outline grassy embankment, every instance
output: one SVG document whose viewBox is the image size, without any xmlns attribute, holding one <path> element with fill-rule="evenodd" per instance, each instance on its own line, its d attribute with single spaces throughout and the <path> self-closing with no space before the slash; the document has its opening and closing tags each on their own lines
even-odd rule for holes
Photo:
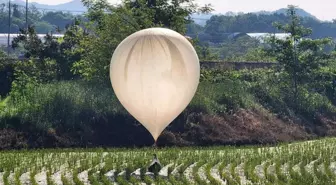
<svg viewBox="0 0 336 185">
<path fill-rule="evenodd" d="M 165 131 L 159 139 L 159 144 L 168 146 L 173 145 L 190 146 L 194 145 L 251 144 L 270 144 L 335 135 L 335 126 L 333 117 L 336 108 L 326 95 L 311 91 L 305 87 L 300 87 L 297 102 L 293 101 L 293 95 L 288 87 L 280 81 L 273 80 L 273 70 L 253 70 L 255 71 L 207 72 L 202 72 L 202 79 L 195 97 L 187 108 Z M 69 147 L 73 146 L 84 147 L 111 146 L 136 146 L 151 145 L 153 141 L 149 133 L 131 116 L 126 112 L 114 95 L 110 84 L 100 85 L 76 81 L 40 85 L 9 96 L 0 105 L 0 128 L 3 136 L 0 140 L 0 148 L 43 147 Z M 12 142 L 4 145 L 9 138 Z"/>
</svg>

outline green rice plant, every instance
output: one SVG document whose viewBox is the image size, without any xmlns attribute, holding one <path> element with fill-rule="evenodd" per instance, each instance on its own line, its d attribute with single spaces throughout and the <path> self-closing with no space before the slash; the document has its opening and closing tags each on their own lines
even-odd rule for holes
<svg viewBox="0 0 336 185">
<path fill-rule="evenodd" d="M 268 163 L 267 161 L 264 167 L 264 172 L 267 182 L 275 184 L 275 183 L 277 179 L 275 175 L 270 173 L 269 173 L 268 169 L 270 168 L 271 164 L 272 163 L 268 161 Z"/>
<path fill-rule="evenodd" d="M 225 180 L 227 185 L 238 185 L 241 183 L 239 182 L 238 182 L 232 178 L 227 174 L 223 174 L 222 176 L 223 177 L 221 178 Z"/>
<path fill-rule="evenodd" d="M 245 177 L 253 183 L 256 184 L 254 183 L 259 183 L 260 181 L 259 177 L 255 174 L 255 167 L 258 163 L 260 161 L 255 158 L 251 158 L 250 160 L 245 163 L 244 168 L 244 173 Z"/>
<path fill-rule="evenodd" d="M 300 172 L 302 177 L 301 180 L 302 178 L 301 182 L 307 184 L 312 184 L 314 181 L 314 176 L 313 178 L 312 174 L 308 173 L 305 168 L 305 164 L 306 165 L 308 164 L 307 160 L 303 160 L 303 161 L 300 165 Z"/>
<path fill-rule="evenodd" d="M 46 180 L 47 178 L 47 185 L 56 185 L 55 182 L 54 183 L 51 177 L 52 173 L 51 175 L 51 171 L 48 170 L 46 174 L 47 176 Z"/>
<path fill-rule="evenodd" d="M 100 176 L 101 181 L 103 185 L 113 185 L 113 184 L 105 175 L 101 173 Z"/>
<path fill-rule="evenodd" d="M 145 178 L 146 169 L 147 168 L 144 167 L 140 168 L 140 178 L 143 182 Z"/>
<path fill-rule="evenodd" d="M 84 185 L 84 184 L 78 177 L 78 170 L 74 169 L 76 170 L 73 170 L 73 181 L 75 184 L 76 185 Z"/>
<path fill-rule="evenodd" d="M 155 180 L 154 184 L 161 185 L 167 185 L 170 183 L 163 178 L 159 176 L 158 175 L 155 179 Z"/>
<path fill-rule="evenodd" d="M 330 167 L 330 162 L 326 162 L 324 165 L 324 171 L 326 175 L 327 175 L 329 179 L 335 181 L 336 180 L 335 175 L 331 170 Z"/>
<path fill-rule="evenodd" d="M 197 184 L 207 184 L 206 182 L 201 179 L 198 173 L 200 167 L 204 165 L 205 163 L 205 161 L 201 161 L 197 163 L 192 169 L 192 175 L 194 178 Z"/>
<path fill-rule="evenodd" d="M 289 163 L 289 167 L 290 181 L 289 179 L 290 184 L 299 185 L 301 183 L 302 179 L 302 177 L 300 173 L 295 171 L 294 171 L 293 167 L 294 167 L 292 163 Z"/>
<path fill-rule="evenodd" d="M 236 181 L 232 176 L 230 173 L 232 173 L 232 166 L 236 165 L 231 163 L 230 165 L 230 169 L 229 167 L 230 171 L 228 172 L 227 172 L 223 170 L 227 163 L 222 163 L 219 169 L 220 172 L 223 172 L 221 173 L 220 174 L 221 178 L 225 181 L 227 185 L 239 185 L 240 183 L 240 181 Z"/>
<path fill-rule="evenodd" d="M 211 168 L 217 164 L 219 162 L 217 161 L 213 161 L 215 162 L 208 163 L 205 168 L 206 174 L 207 179 L 211 182 L 209 183 L 215 185 L 219 185 L 222 184 L 211 175 Z"/>
<path fill-rule="evenodd" d="M 174 169 L 174 167 L 173 166 L 169 166 L 168 169 L 167 174 L 169 179 L 170 175 L 171 176 Z"/>
<path fill-rule="evenodd" d="M 73 185 L 66 177 L 66 176 L 63 172 L 61 175 L 61 180 L 63 185 Z"/>
<path fill-rule="evenodd" d="M 324 173 L 320 170 L 319 169 L 319 165 L 320 167 L 321 163 L 323 168 L 322 160 L 320 159 L 314 163 L 313 172 L 316 178 L 316 181 L 320 183 L 318 184 L 332 184 L 332 179 L 330 179 L 326 173 Z"/>
<path fill-rule="evenodd" d="M 181 182 L 176 180 L 175 177 L 171 176 L 170 177 L 169 175 L 168 180 L 171 184 L 183 184 Z"/>
<path fill-rule="evenodd" d="M 35 176 L 37 173 L 36 169 L 33 169 L 33 171 L 31 171 L 30 176 L 30 180 L 32 185 L 38 185 L 37 180 L 36 182 Z"/>
<path fill-rule="evenodd" d="M 139 184 L 138 178 L 137 180 L 135 177 L 131 176 L 129 180 L 128 181 L 132 184 Z"/>
<path fill-rule="evenodd" d="M 88 177 L 90 182 L 90 184 L 95 185 L 100 185 L 100 184 L 95 174 L 94 173 L 90 173 Z M 123 184 L 118 181 L 117 182 L 121 184 Z"/>
<path fill-rule="evenodd" d="M 10 171 L 5 171 L 5 173 L 3 175 L 3 179 L 4 185 L 11 185 L 11 184 L 8 178 L 10 174 Z"/>
<path fill-rule="evenodd" d="M 146 183 L 146 185 L 150 185 L 154 182 L 153 179 L 148 176 L 145 176 L 144 179 L 144 183 Z"/>
<path fill-rule="evenodd" d="M 179 167 L 178 172 L 180 176 L 180 177 L 184 175 L 183 174 L 188 167 L 194 163 L 192 161 L 188 161 L 188 162 L 183 163 L 181 167 L 180 165 L 180 169 Z"/>
<path fill-rule="evenodd" d="M 240 177 L 236 171 L 237 164 L 238 163 L 235 162 L 231 163 L 230 169 L 230 173 L 232 177 L 232 178 L 234 181 L 239 183 L 239 185 L 241 181 Z"/>
<path fill-rule="evenodd" d="M 193 185 L 193 184 L 191 181 L 190 183 L 186 176 L 182 176 L 182 178 L 181 176 L 179 180 L 182 184 L 186 184 L 191 185 L 189 184 Z"/>
<path fill-rule="evenodd" d="M 152 178 L 144 176 L 146 171 L 146 167 L 151 158 L 153 151 L 147 148 L 135 149 L 126 148 L 96 149 L 47 149 L 35 150 L 7 151 L 0 151 L 0 164 L 4 185 L 19 184 L 18 180 L 23 173 L 30 173 L 31 184 L 36 183 L 34 177 L 36 173 L 46 171 L 47 175 L 47 183 L 53 185 L 51 178 L 51 174 L 62 170 L 61 180 L 66 184 L 82 184 L 78 178 L 78 174 L 86 170 L 88 170 L 90 184 L 110 185 L 114 183 L 104 175 L 111 170 L 116 170 L 115 177 L 122 171 L 128 171 L 125 176 L 118 177 L 116 180 L 119 184 L 127 184 L 131 183 L 136 184 L 143 182 L 158 184 L 172 184 L 176 185 L 189 184 L 205 184 L 205 179 L 201 178 L 200 173 L 205 173 L 206 179 L 211 184 L 217 185 L 217 180 L 212 177 L 211 170 L 214 166 L 218 166 L 219 175 L 227 184 L 232 185 L 240 184 L 240 180 L 237 167 L 243 167 L 245 177 L 253 184 L 276 184 L 280 185 L 287 184 L 295 185 L 310 184 L 312 185 L 319 184 L 327 185 L 335 183 L 335 175 L 330 167 L 331 164 L 334 164 L 336 153 L 334 149 L 335 138 L 330 138 L 307 142 L 294 143 L 287 145 L 281 145 L 270 148 L 253 146 L 243 147 L 208 147 L 162 148 L 155 151 L 159 156 L 162 165 L 175 164 L 168 169 L 168 180 L 159 176 Z M 261 164 L 265 164 L 264 171 L 266 178 L 257 180 L 255 171 L 255 167 Z M 185 175 L 185 170 L 196 161 L 196 166 L 191 170 L 192 174 L 195 178 L 194 182 L 189 182 Z M 141 180 L 137 180 L 129 174 L 140 167 Z M 288 176 L 280 169 L 284 164 L 288 165 L 289 176 Z M 176 176 L 172 174 L 173 169 L 183 163 Z M 266 171 L 273 163 L 275 171 L 270 174 Z M 72 177 L 68 180 L 64 176 L 70 172 L 72 173 Z M 299 166 L 298 171 L 294 171 L 292 166 Z M 312 171 L 307 171 L 307 164 Z M 9 181 L 9 174 L 11 182 Z"/>
<path fill-rule="evenodd" d="M 278 184 L 287 184 L 288 182 L 287 176 L 281 171 L 281 166 L 282 164 L 279 159 L 277 159 L 275 164 L 275 168 L 277 179 Z"/>
<path fill-rule="evenodd" d="M 22 169 L 18 169 L 15 173 L 14 178 L 14 184 L 17 185 L 22 185 L 21 180 L 20 182 L 20 177 L 22 173 Z"/>
<path fill-rule="evenodd" d="M 111 170 L 113 170 L 114 166 L 114 164 L 113 160 L 109 159 L 108 158 L 105 162 L 105 166 L 104 164 L 103 168 L 100 169 L 100 173 L 104 174 Z M 85 163 L 83 161 L 83 166 L 80 167 L 85 170 L 85 169 L 89 169 L 89 166 L 86 160 Z"/>
<path fill-rule="evenodd" d="M 130 166 L 131 165 L 128 165 L 125 170 L 126 174 L 125 172 L 125 178 L 126 180 L 130 180 L 130 174 L 134 171 L 134 167 Z"/>
</svg>

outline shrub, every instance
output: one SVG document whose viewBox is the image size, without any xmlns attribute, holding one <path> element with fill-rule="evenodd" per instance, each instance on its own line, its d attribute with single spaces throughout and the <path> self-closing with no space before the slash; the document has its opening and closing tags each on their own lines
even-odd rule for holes
<svg viewBox="0 0 336 185">
<path fill-rule="evenodd" d="M 89 126 L 103 120 L 106 122 L 113 122 L 118 118 L 123 119 L 127 118 L 134 119 L 127 112 L 119 102 L 110 85 L 89 83 L 80 81 L 73 81 L 69 82 L 58 82 L 47 84 L 32 84 L 18 93 L 13 93 L 7 99 L 6 107 L 0 111 L 0 121 L 3 127 L 21 127 L 25 125 L 41 131 L 47 131 L 52 128 L 56 129 L 77 130 L 84 129 Z M 218 83 L 201 82 L 197 92 L 192 101 L 183 114 L 188 114 L 191 112 L 202 112 L 212 114 L 219 114 L 235 110 L 241 107 L 247 108 L 253 104 L 253 98 L 248 92 L 245 84 L 236 80 L 228 80 Z"/>
<path fill-rule="evenodd" d="M 3 61 L 3 59 L 1 57 L 1 50 L 0 52 L 0 96 L 5 96 L 10 92 L 11 88 L 11 84 L 13 80 L 14 76 L 14 66 L 13 68 L 14 62 L 8 61 Z"/>
<path fill-rule="evenodd" d="M 62 82 L 36 85 L 26 89 L 23 94 L 13 94 L 8 102 L 8 110 L 3 115 L 10 111 L 14 111 L 16 115 L 20 118 L 23 123 L 33 123 L 37 128 L 45 130 L 51 127 L 58 127 L 63 126 L 75 129 L 75 127 L 90 121 L 107 113 L 113 114 L 117 112 L 119 113 L 124 111 L 115 96 L 114 96 L 111 88 L 106 88 L 93 84 L 86 84 L 79 81 L 74 82 Z"/>
</svg>

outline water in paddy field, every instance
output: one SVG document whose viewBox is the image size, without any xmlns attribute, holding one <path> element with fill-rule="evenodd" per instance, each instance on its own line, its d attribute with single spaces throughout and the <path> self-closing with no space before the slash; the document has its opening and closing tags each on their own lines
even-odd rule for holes
<svg viewBox="0 0 336 185">
<path fill-rule="evenodd" d="M 19 181 L 23 184 L 33 184 L 46 185 L 52 182 L 56 184 L 78 183 L 87 185 L 96 183 L 107 184 L 121 184 L 125 183 L 156 184 L 163 182 L 170 184 L 176 184 L 180 182 L 187 184 L 232 184 L 247 184 L 276 182 L 287 183 L 301 183 L 318 184 L 322 182 L 331 184 L 335 182 L 336 172 L 336 154 L 335 145 L 336 139 L 325 139 L 313 141 L 282 145 L 274 147 L 246 147 L 238 148 L 230 147 L 194 148 L 169 148 L 156 150 L 162 167 L 158 174 L 148 172 L 147 168 L 154 157 L 151 149 L 124 149 L 96 150 L 50 150 L 1 152 L 0 157 L 1 172 L 0 185 Z"/>
</svg>

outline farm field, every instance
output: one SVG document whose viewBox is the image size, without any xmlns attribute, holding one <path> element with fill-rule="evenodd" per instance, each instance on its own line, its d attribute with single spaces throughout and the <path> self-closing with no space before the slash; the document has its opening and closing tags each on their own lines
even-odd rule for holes
<svg viewBox="0 0 336 185">
<path fill-rule="evenodd" d="M 329 138 L 320 140 L 281 145 L 274 147 L 244 147 L 240 148 L 226 147 L 192 148 L 175 148 L 155 149 L 151 148 L 141 149 L 64 149 L 21 151 L 4 151 L 0 153 L 0 185 L 77 185 L 148 184 L 215 184 L 225 184 L 229 185 L 236 184 L 298 184 L 302 185 L 321 184 L 330 185 L 336 183 L 336 138 Z M 152 160 L 153 153 L 157 154 L 163 166 L 159 174 L 146 173 L 146 168 Z"/>
</svg>

